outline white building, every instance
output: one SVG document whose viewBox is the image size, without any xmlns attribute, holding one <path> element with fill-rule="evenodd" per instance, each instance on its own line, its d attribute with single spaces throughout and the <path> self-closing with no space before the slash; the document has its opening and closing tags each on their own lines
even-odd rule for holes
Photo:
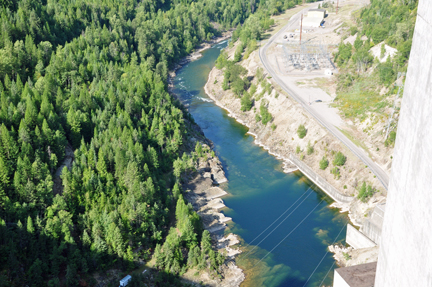
<svg viewBox="0 0 432 287">
<path fill-rule="evenodd" d="M 308 12 L 307 17 L 304 17 L 303 20 L 302 26 L 305 27 L 320 27 L 323 22 L 324 22 L 324 18 L 326 13 L 326 10 L 324 9 L 310 9 Z"/>
<path fill-rule="evenodd" d="M 326 10 L 324 9 L 309 9 L 308 12 L 307 17 L 315 18 L 319 18 L 324 19 L 326 14 Z"/>
</svg>

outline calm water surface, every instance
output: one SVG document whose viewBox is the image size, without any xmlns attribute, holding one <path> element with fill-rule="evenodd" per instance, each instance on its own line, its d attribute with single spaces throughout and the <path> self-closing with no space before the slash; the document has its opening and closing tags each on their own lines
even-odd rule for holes
<svg viewBox="0 0 432 287">
<path fill-rule="evenodd" d="M 203 89 L 210 71 L 222 48 L 226 47 L 226 43 L 221 43 L 204 52 L 202 58 L 185 66 L 177 72 L 174 91 L 188 107 L 190 112 L 207 137 L 215 143 L 215 150 L 222 162 L 229 182 L 222 187 L 231 194 L 223 198 L 227 207 L 223 212 L 234 220 L 226 231 L 241 235 L 243 253 L 237 259 L 237 263 L 246 272 L 246 280 L 241 286 L 319 286 L 325 277 L 324 285 L 331 286 L 333 277 L 333 269 L 337 267 L 331 253 L 327 253 L 327 246 L 335 241 L 344 243 L 346 230 L 347 216 L 328 207 L 333 201 L 301 173 L 288 174 L 282 173 L 282 162 L 276 159 L 254 143 L 253 137 L 246 134 L 248 130 L 227 115 L 227 112 L 217 106 L 208 98 Z"/>
</svg>

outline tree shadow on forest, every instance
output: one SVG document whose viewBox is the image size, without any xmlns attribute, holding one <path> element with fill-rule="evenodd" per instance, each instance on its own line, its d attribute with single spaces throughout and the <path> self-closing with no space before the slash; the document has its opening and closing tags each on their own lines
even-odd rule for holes
<svg viewBox="0 0 432 287">
<path fill-rule="evenodd" d="M 263 34 L 261 37 L 261 41 L 266 40 L 270 38 L 271 38 L 272 35 L 269 33 L 265 33 L 267 34 Z"/>
<path fill-rule="evenodd" d="M 213 186 L 213 180 L 210 178 L 205 178 L 197 173 L 195 173 L 193 179 L 182 185 L 186 189 L 193 190 L 194 192 L 198 194 L 203 192 L 209 188 Z M 210 169 L 206 170 L 204 171 L 210 171 Z"/>
<path fill-rule="evenodd" d="M 139 266 L 136 261 L 125 258 L 116 254 L 111 254 L 106 248 L 104 252 L 95 250 L 96 244 L 85 246 L 81 243 L 68 243 L 61 239 L 50 236 L 36 227 L 30 232 L 16 223 L 10 222 L 0 226 L 0 286 L 118 286 L 120 280 L 130 273 L 133 277 L 132 284 L 127 286 L 146 286 L 145 283 L 152 283 L 158 286 L 188 286 L 194 283 L 183 279 L 176 275 L 150 268 L 143 274 L 136 271 Z"/>
</svg>

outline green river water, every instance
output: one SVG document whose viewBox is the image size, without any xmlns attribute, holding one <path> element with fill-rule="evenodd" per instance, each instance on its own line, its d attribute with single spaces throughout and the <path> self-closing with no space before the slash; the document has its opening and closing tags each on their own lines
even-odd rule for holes
<svg viewBox="0 0 432 287">
<path fill-rule="evenodd" d="M 227 42 L 216 45 L 204 52 L 202 58 L 188 64 L 179 70 L 174 81 L 174 91 L 188 108 L 198 125 L 202 128 L 206 137 L 213 141 L 216 152 L 223 164 L 229 182 L 221 186 L 230 194 L 223 199 L 227 207 L 223 211 L 226 216 L 232 217 L 233 221 L 224 232 L 238 234 L 242 239 L 241 247 L 244 252 L 236 258 L 237 264 L 245 271 L 246 279 L 242 286 L 332 286 L 333 270 L 337 267 L 331 253 L 327 253 L 327 246 L 335 241 L 344 243 L 345 236 L 348 219 L 346 214 L 340 214 L 339 210 L 328 207 L 334 201 L 299 172 L 288 174 L 282 173 L 282 162 L 270 155 L 262 148 L 254 144 L 254 138 L 247 134 L 248 129 L 229 117 L 226 111 L 215 105 L 203 91 L 210 71 L 222 48 L 226 46 Z"/>
</svg>

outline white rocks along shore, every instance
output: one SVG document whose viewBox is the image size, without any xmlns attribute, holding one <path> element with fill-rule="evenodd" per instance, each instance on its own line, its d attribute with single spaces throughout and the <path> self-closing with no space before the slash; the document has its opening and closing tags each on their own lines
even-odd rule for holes
<svg viewBox="0 0 432 287">
<path fill-rule="evenodd" d="M 204 228 L 210 232 L 216 249 L 221 253 L 226 255 L 226 260 L 222 268 L 223 280 L 213 279 L 206 283 L 210 285 L 231 287 L 238 286 L 246 278 L 243 272 L 235 263 L 235 256 L 241 253 L 241 249 L 233 247 L 239 243 L 237 235 L 231 233 L 225 236 L 221 235 L 228 224 L 225 224 L 233 219 L 227 217 L 219 210 L 225 207 L 224 201 L 220 198 L 228 193 L 218 186 L 220 183 L 227 182 L 220 160 L 216 157 L 208 157 L 205 159 L 200 159 L 196 167 L 197 171 L 192 180 L 182 186 L 185 191 L 184 195 L 186 200 L 191 203 L 194 209 L 201 216 L 204 226 Z"/>
</svg>

